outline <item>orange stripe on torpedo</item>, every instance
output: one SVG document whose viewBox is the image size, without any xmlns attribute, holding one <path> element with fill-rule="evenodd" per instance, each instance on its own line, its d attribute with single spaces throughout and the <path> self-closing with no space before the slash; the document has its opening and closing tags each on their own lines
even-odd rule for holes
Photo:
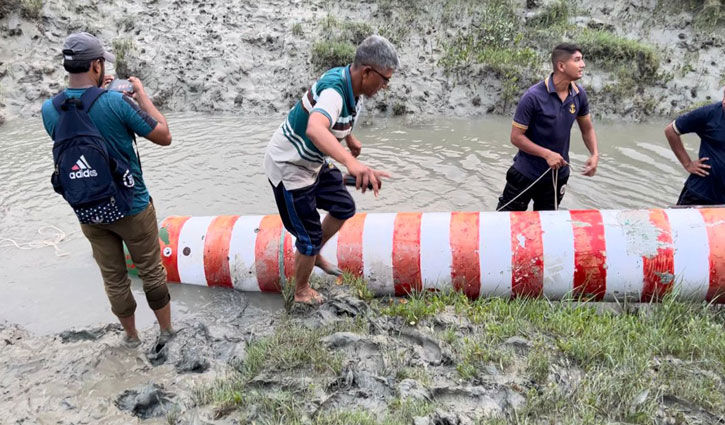
<svg viewBox="0 0 725 425">
<path fill-rule="evenodd" d="M 355 215 L 344 223 L 338 234 L 337 251 L 337 262 L 340 269 L 349 272 L 355 276 L 362 277 L 363 273 L 363 230 L 367 213 L 360 213 Z"/>
<path fill-rule="evenodd" d="M 709 245 L 709 264 L 710 268 L 709 283 L 709 287 L 706 298 L 707 301 L 716 303 L 725 304 L 725 208 L 711 208 L 699 210 L 705 220 Z"/>
<path fill-rule="evenodd" d="M 470 298 L 478 298 L 480 291 L 479 233 L 479 224 L 480 216 L 478 212 L 452 212 L 450 226 L 450 243 L 452 258 L 451 276 L 453 288 L 457 291 L 462 292 Z"/>
<path fill-rule="evenodd" d="M 232 234 L 232 230 L 239 216 L 218 216 L 211 222 L 207 231 L 204 243 L 204 268 L 207 284 L 209 286 L 233 287 L 229 263 L 229 245 Z"/>
<path fill-rule="evenodd" d="M 264 292 L 281 292 L 280 279 L 279 261 L 280 249 L 280 232 L 283 231 L 282 221 L 278 215 L 268 215 L 263 217 L 260 223 L 255 244 L 255 266 L 256 274 L 260 290 Z"/>
<path fill-rule="evenodd" d="M 177 262 L 178 252 L 178 244 L 180 232 L 184 224 L 192 217 L 186 216 L 172 216 L 167 218 L 162 222 L 159 233 L 159 239 L 162 263 L 166 270 L 168 282 L 179 283 L 180 279 Z"/>
<path fill-rule="evenodd" d="M 600 212 L 595 210 L 575 210 L 570 211 L 574 240 L 574 292 L 575 296 L 593 297 L 597 300 L 602 300 L 606 290 L 606 247 L 603 220 Z"/>
<path fill-rule="evenodd" d="M 422 290 L 420 259 L 420 247 L 421 223 L 422 213 L 397 213 L 394 224 L 392 257 L 393 273 L 393 281 L 396 295 L 403 295 Z"/>
<path fill-rule="evenodd" d="M 537 297 L 541 295 L 543 291 L 543 247 L 541 222 L 538 212 L 534 211 L 510 212 L 511 232 L 512 267 L 512 286 L 511 291 L 513 297 L 528 296 Z"/>
<path fill-rule="evenodd" d="M 654 226 L 658 233 L 657 240 L 657 253 L 651 256 L 643 256 L 643 290 L 641 298 L 641 302 L 649 302 L 655 300 L 660 300 L 665 294 L 671 290 L 674 282 L 674 252 L 672 235 L 669 221 L 663 210 L 659 209 L 652 209 L 649 213 L 649 221 Z"/>
</svg>

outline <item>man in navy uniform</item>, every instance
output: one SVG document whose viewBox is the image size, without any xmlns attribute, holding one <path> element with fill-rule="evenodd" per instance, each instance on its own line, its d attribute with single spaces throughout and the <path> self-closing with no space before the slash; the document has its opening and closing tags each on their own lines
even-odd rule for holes
<svg viewBox="0 0 725 425">
<path fill-rule="evenodd" d="M 689 174 L 676 205 L 714 205 L 725 204 L 725 97 L 722 102 L 717 102 L 694 110 L 677 118 L 665 128 L 665 135 L 674 154 L 685 169 Z M 685 148 L 680 136 L 687 133 L 696 133 L 700 138 L 699 156 L 694 160 L 691 159 Z"/>
<path fill-rule="evenodd" d="M 553 49 L 551 57 L 553 72 L 544 80 L 529 88 L 519 102 L 512 125 L 511 143 L 519 149 L 506 176 L 507 183 L 499 200 L 497 210 L 522 211 L 527 210 L 530 200 L 534 200 L 534 210 L 553 210 L 561 202 L 569 175 L 569 157 L 570 135 L 574 120 L 578 123 L 584 142 L 590 153 L 583 174 L 592 177 L 597 170 L 598 156 L 597 139 L 591 119 L 586 91 L 574 82 L 581 78 L 585 65 L 581 49 L 573 44 L 560 44 Z M 549 170 L 548 175 L 541 176 Z"/>
</svg>

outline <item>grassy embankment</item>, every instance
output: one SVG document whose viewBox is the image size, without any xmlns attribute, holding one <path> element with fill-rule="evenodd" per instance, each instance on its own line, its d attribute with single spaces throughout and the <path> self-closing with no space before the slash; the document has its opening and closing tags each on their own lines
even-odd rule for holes
<svg viewBox="0 0 725 425">
<path fill-rule="evenodd" d="M 345 354 L 325 348 L 322 338 L 335 332 L 345 331 L 361 335 L 375 334 L 370 318 L 382 316 L 399 317 L 401 327 L 415 327 L 428 333 L 451 352 L 459 385 L 482 385 L 492 378 L 483 371 L 492 368 L 511 378 L 511 386 L 524 395 L 526 405 L 499 418 L 479 418 L 481 424 L 524 424 L 545 423 L 586 424 L 613 423 L 652 424 L 663 415 L 672 423 L 689 423 L 692 413 L 707 422 L 725 417 L 725 383 L 723 373 L 725 369 L 725 311 L 707 305 L 682 303 L 669 296 L 660 304 L 600 309 L 597 303 L 583 303 L 572 300 L 557 302 L 534 299 L 488 299 L 470 300 L 463 295 L 438 293 L 416 294 L 407 299 L 374 299 L 362 280 L 346 276 L 344 283 L 372 307 L 368 316 L 342 320 L 333 326 L 310 328 L 290 317 L 277 325 L 273 335 L 249 343 L 247 361 L 236 366 L 230 376 L 211 387 L 199 391 L 198 402 L 215 404 L 220 415 L 233 414 L 257 423 L 368 424 L 411 424 L 414 417 L 429 414 L 439 407 L 434 399 L 418 401 L 396 398 L 389 400 L 387 411 L 378 417 L 363 411 L 324 410 L 314 403 L 315 395 L 324 394 L 340 376 Z M 412 367 L 402 362 L 392 362 L 387 374 L 396 382 L 411 377 L 427 388 L 440 376 L 435 368 Z M 306 383 L 301 389 L 266 391 L 262 383 L 266 373 L 293 377 Z M 457 318 L 455 324 L 433 326 L 433 319 L 444 312 Z M 523 338 L 530 347 L 522 352 L 505 343 L 509 337 Z"/>
<path fill-rule="evenodd" d="M 434 36 L 445 51 L 437 63 L 452 79 L 453 84 L 469 84 L 492 75 L 499 81 L 500 89 L 496 103 L 498 113 L 509 113 L 523 90 L 537 81 L 550 70 L 549 55 L 551 48 L 559 42 L 567 41 L 579 44 L 584 50 L 589 69 L 604 71 L 606 84 L 590 96 L 601 104 L 617 105 L 623 99 L 630 99 L 632 103 L 629 110 L 638 115 L 655 114 L 662 100 L 645 92 L 648 87 L 665 84 L 675 76 L 661 70 L 660 65 L 668 53 L 643 41 L 625 37 L 612 26 L 595 20 L 587 26 L 575 25 L 570 18 L 588 15 L 587 10 L 578 10 L 575 1 L 563 0 L 535 10 L 535 14 L 528 19 L 523 19 L 524 13 L 509 0 L 490 0 L 482 2 L 467 0 L 444 0 L 431 3 L 422 8 L 409 0 L 378 0 L 377 18 L 367 22 L 339 21 L 331 17 L 321 24 L 321 39 L 312 45 L 311 62 L 318 71 L 351 62 L 355 45 L 367 35 L 377 33 L 387 36 L 396 45 L 404 46 L 411 33 L 425 34 L 439 22 L 446 28 L 461 27 L 452 37 L 442 32 Z M 684 2 L 660 0 L 654 21 L 684 11 L 693 14 L 696 30 L 702 35 L 725 22 L 725 7 L 717 0 L 688 0 Z M 405 109 L 399 101 L 398 107 L 394 107 L 396 114 L 405 113 Z M 687 73 L 687 64 L 678 72 Z M 482 66 L 487 72 L 477 72 Z"/>
</svg>

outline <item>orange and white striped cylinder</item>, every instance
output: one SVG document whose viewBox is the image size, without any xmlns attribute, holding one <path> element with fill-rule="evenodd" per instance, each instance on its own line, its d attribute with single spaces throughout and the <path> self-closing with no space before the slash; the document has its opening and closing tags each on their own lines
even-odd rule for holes
<svg viewBox="0 0 725 425">
<path fill-rule="evenodd" d="M 590 210 L 533 212 L 359 213 L 347 222 L 322 250 L 323 255 L 342 269 L 364 278 L 374 293 L 403 295 L 415 290 L 458 290 L 473 298 L 488 297 L 544 296 L 555 300 L 571 294 L 596 300 L 633 299 L 651 301 L 674 289 L 681 297 L 725 303 L 725 208 L 704 209 Z M 229 287 L 244 291 L 279 291 L 282 277 L 291 278 L 294 266 L 294 239 L 284 229 L 278 215 L 261 216 L 169 217 L 162 222 L 160 233 L 162 258 L 170 282 Z"/>
</svg>

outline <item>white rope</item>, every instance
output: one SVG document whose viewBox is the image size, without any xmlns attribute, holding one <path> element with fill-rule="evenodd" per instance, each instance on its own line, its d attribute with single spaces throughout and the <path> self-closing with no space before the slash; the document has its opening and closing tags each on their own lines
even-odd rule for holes
<svg viewBox="0 0 725 425">
<path fill-rule="evenodd" d="M 553 179 L 554 197 L 554 206 L 555 206 L 554 210 L 558 211 L 558 169 L 554 169 Z"/>
<path fill-rule="evenodd" d="M 69 253 L 61 250 L 58 246 L 68 235 L 56 226 L 44 226 L 38 229 L 38 233 L 46 239 L 43 239 L 20 243 L 10 238 L 0 237 L 0 248 L 13 246 L 17 248 L 17 249 L 26 250 L 38 249 L 50 246 L 54 248 L 56 257 L 71 255 Z M 47 232 L 47 230 L 52 230 L 55 232 L 51 233 Z M 49 240 L 48 237 L 52 237 Z"/>
<path fill-rule="evenodd" d="M 508 206 L 525 193 L 530 189 L 548 173 L 552 170 L 549 168 L 542 174 L 532 183 L 525 189 L 515 197 L 508 202 L 504 205 L 497 209 L 496 212 L 499 212 Z M 555 192 L 555 196 L 556 198 L 556 194 Z"/>
</svg>

